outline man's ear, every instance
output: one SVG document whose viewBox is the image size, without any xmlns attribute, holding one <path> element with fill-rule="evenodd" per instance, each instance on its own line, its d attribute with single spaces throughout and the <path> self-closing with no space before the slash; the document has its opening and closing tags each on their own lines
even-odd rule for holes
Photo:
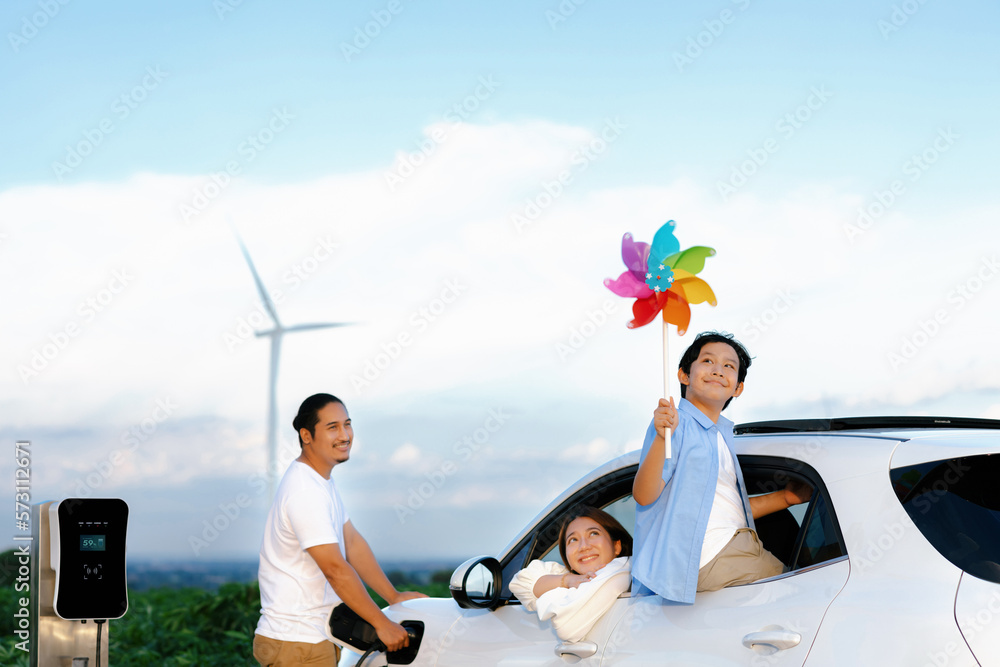
<svg viewBox="0 0 1000 667">
<path fill-rule="evenodd" d="M 690 380 L 689 375 L 684 372 L 682 368 L 678 368 L 677 375 L 680 384 L 685 385 L 689 385 Z"/>
<path fill-rule="evenodd" d="M 303 444 L 308 444 L 311 442 L 312 436 L 308 428 L 304 427 L 300 429 L 299 434 Z"/>
<path fill-rule="evenodd" d="M 736 390 L 733 395 L 734 398 L 740 396 L 742 393 L 744 389 L 744 383 L 740 382 L 737 386 Z"/>
</svg>

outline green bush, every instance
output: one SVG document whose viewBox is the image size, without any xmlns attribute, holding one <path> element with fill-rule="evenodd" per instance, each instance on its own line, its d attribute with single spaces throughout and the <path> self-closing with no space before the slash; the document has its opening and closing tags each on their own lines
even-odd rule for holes
<svg viewBox="0 0 1000 667">
<path fill-rule="evenodd" d="M 124 617 L 112 622 L 109 649 L 109 660 L 116 667 L 136 667 L 210 665 L 257 665 L 252 657 L 252 639 L 259 615 L 259 589 L 256 583 L 246 584 L 228 583 L 213 592 L 190 588 L 176 589 L 156 589 L 141 593 L 130 594 L 129 611 Z"/>
</svg>

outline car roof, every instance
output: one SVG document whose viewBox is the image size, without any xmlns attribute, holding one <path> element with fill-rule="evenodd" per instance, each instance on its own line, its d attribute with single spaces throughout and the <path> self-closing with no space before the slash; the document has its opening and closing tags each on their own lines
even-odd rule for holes
<svg viewBox="0 0 1000 667">
<path fill-rule="evenodd" d="M 734 431 L 737 435 L 761 433 L 858 431 L 873 432 L 898 431 L 916 429 L 938 429 L 947 428 L 993 430 L 1000 430 L 1000 420 L 962 417 L 918 416 L 872 416 L 776 420 L 742 423 L 735 426 Z"/>
<path fill-rule="evenodd" d="M 808 442 L 820 435 L 825 439 L 836 436 L 845 437 L 877 438 L 897 442 L 889 454 L 889 467 L 897 467 L 966 456 L 1000 453 L 1000 420 L 959 417 L 909 416 L 874 416 L 820 419 L 785 420 L 748 423 L 737 425 L 734 430 L 745 444 L 749 444 L 744 438 L 759 438 L 763 436 L 807 437 Z M 862 450 L 859 454 L 878 457 L 885 454 Z M 847 447 L 837 445 L 837 454 L 848 454 Z"/>
<path fill-rule="evenodd" d="M 936 461 L 972 456 L 1000 454 L 1000 432 L 942 430 L 933 432 L 923 432 L 914 434 L 898 447 L 893 454 L 891 461 L 891 468 Z"/>
</svg>

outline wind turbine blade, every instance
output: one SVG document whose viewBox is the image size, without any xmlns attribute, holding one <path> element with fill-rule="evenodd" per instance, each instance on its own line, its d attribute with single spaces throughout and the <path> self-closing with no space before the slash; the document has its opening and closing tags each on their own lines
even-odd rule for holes
<svg viewBox="0 0 1000 667">
<path fill-rule="evenodd" d="M 264 307 L 276 325 L 280 330 L 281 325 L 274 305 L 255 267 L 248 251 L 239 233 L 231 219 L 227 215 L 227 220 L 234 234 L 251 272 Z"/>
<path fill-rule="evenodd" d="M 356 323 L 315 323 L 313 324 L 303 324 L 281 329 L 283 332 L 287 333 L 299 331 L 341 327 L 354 325 Z"/>
</svg>

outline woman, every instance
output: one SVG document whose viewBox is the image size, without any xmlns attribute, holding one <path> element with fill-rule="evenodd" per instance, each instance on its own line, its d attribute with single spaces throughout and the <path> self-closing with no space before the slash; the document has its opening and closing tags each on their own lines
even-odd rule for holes
<svg viewBox="0 0 1000 667">
<path fill-rule="evenodd" d="M 571 511 L 562 521 L 559 536 L 559 548 L 563 563 L 535 560 L 515 575 L 509 588 L 529 611 L 536 611 L 541 621 L 551 620 L 558 636 L 565 641 L 573 642 L 582 640 L 619 595 L 629 589 L 631 577 L 629 563 L 632 552 L 632 537 L 616 519 L 602 510 L 587 506 L 580 506 Z"/>
</svg>

